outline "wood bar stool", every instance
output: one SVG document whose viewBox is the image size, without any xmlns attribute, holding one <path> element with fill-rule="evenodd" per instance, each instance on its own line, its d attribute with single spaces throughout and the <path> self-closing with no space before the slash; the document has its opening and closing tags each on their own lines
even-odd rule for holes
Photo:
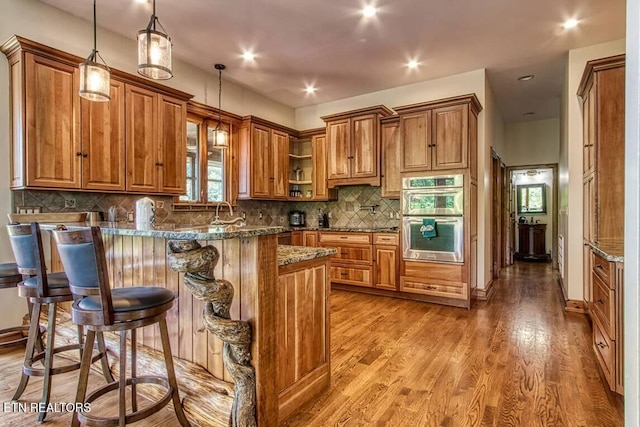
<svg viewBox="0 0 640 427">
<path fill-rule="evenodd" d="M 169 290 L 161 287 L 145 286 L 110 289 L 104 248 L 99 227 L 72 230 L 56 229 L 53 233 L 64 268 L 69 278 L 72 293 L 79 297 L 72 307 L 72 318 L 75 323 L 87 327 L 87 336 L 75 403 L 90 403 L 111 391 L 119 390 L 119 409 L 117 417 L 99 417 L 83 412 L 74 412 L 72 426 L 78 426 L 80 422 L 95 426 L 121 426 L 141 420 L 157 412 L 172 401 L 175 413 L 182 427 L 190 425 L 183 411 L 175 375 L 166 319 L 167 313 L 174 303 L 175 295 Z M 92 347 L 95 334 L 104 331 L 117 331 L 120 335 L 120 376 L 118 380 L 97 389 L 87 396 L 87 386 L 90 364 L 87 349 Z M 157 323 L 159 327 L 167 373 L 167 377 L 149 376 L 136 376 L 136 329 Z M 167 391 L 163 397 L 142 409 L 138 409 L 136 384 L 156 384 L 165 387 Z M 131 331 L 131 377 L 127 379 L 126 368 L 127 331 Z M 127 412 L 126 387 L 131 385 L 131 412 Z"/>
<path fill-rule="evenodd" d="M 18 400 L 23 393 L 31 376 L 44 376 L 43 391 L 41 402 L 46 409 L 50 399 L 52 376 L 79 369 L 81 364 L 77 362 L 53 367 L 54 356 L 60 353 L 75 350 L 80 351 L 80 357 L 83 358 L 83 336 L 82 327 L 78 328 L 78 343 L 55 347 L 55 332 L 57 309 L 57 304 L 61 302 L 70 302 L 74 299 L 65 273 L 57 273 L 47 274 L 39 225 L 34 222 L 30 225 L 11 224 L 7 226 L 10 240 L 19 271 L 22 275 L 33 276 L 18 284 L 18 293 L 32 304 L 30 326 L 20 382 L 12 400 Z M 99 353 L 93 357 L 93 343 L 87 354 L 92 363 L 101 359 L 104 377 L 109 382 L 113 381 L 107 359 L 106 349 L 102 335 L 98 339 Z M 39 350 L 40 330 L 39 325 L 42 308 L 46 303 L 48 307 L 47 343 L 44 351 Z M 47 414 L 46 410 L 39 413 L 39 422 L 43 422 Z M 44 363 L 43 368 L 32 366 L 39 361 Z"/>
<path fill-rule="evenodd" d="M 7 263 L 5 264 L 0 264 L 0 290 L 3 289 L 16 288 L 19 283 L 23 281 L 23 277 L 18 270 L 16 263 Z M 27 336 L 25 336 L 21 333 L 29 331 L 29 325 L 18 326 L 0 329 L 0 337 L 7 337 L 9 340 L 0 342 L 0 348 L 4 348 L 21 344 L 27 342 Z M 16 338 L 11 338 L 19 332 L 20 336 Z"/>
</svg>

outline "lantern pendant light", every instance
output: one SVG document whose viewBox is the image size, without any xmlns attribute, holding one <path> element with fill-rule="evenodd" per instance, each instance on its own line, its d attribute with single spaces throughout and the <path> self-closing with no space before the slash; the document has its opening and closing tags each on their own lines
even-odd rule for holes
<svg viewBox="0 0 640 427">
<path fill-rule="evenodd" d="M 84 98 L 90 101 L 101 102 L 106 102 L 110 100 L 110 70 L 96 48 L 96 0 L 93 1 L 93 33 L 94 45 L 92 51 L 85 61 L 79 65 L 80 75 L 80 84 L 79 95 Z"/>
<path fill-rule="evenodd" d="M 173 77 L 172 66 L 172 43 L 164 28 L 156 15 L 156 1 L 153 0 L 153 13 L 146 28 L 137 32 L 138 56 L 138 65 L 137 70 L 139 74 L 152 79 L 161 80 L 166 80 Z M 156 30 L 156 22 L 159 27 L 162 31 Z"/>
<path fill-rule="evenodd" d="M 227 131 L 222 128 L 221 115 L 221 102 L 222 80 L 221 76 L 222 72 L 226 67 L 222 64 L 215 64 L 215 69 L 219 71 L 219 78 L 218 109 L 218 122 L 216 127 L 214 131 L 213 140 L 213 146 L 217 148 L 229 148 L 229 135 Z"/>
</svg>

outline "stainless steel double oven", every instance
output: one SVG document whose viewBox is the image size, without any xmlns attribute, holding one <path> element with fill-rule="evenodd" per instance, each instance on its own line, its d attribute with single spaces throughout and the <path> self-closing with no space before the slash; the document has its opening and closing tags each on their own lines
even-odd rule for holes
<svg viewBox="0 0 640 427">
<path fill-rule="evenodd" d="M 402 203 L 403 221 L 402 219 L 403 256 L 405 260 L 439 261 L 443 262 L 464 263 L 463 241 L 464 233 L 464 176 L 460 174 L 440 176 L 420 177 L 403 177 Z"/>
</svg>

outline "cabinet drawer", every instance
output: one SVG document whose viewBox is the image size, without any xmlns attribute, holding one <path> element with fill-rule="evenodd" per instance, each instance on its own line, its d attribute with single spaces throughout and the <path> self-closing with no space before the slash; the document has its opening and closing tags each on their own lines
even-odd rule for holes
<svg viewBox="0 0 640 427">
<path fill-rule="evenodd" d="M 596 355 L 599 361 L 601 367 L 609 385 L 612 391 L 616 389 L 613 381 L 613 374 L 615 367 L 615 354 L 614 343 L 609 338 L 605 331 L 604 333 L 596 317 L 593 323 L 593 343 Z"/>
<path fill-rule="evenodd" d="M 336 247 L 338 253 L 331 257 L 333 261 L 337 261 L 351 263 L 372 264 L 373 260 L 373 251 L 371 246 L 339 246 L 331 244 L 323 244 L 320 246 L 331 247 Z"/>
<path fill-rule="evenodd" d="M 334 265 L 333 262 L 330 269 L 330 274 L 331 282 L 367 287 L 372 287 L 373 267 L 369 266 Z"/>
<path fill-rule="evenodd" d="M 399 235 L 391 233 L 374 233 L 374 244 L 379 245 L 399 245 Z"/>
<path fill-rule="evenodd" d="M 371 233 L 342 233 L 324 232 L 320 232 L 320 242 L 322 243 L 363 244 L 371 244 L 372 240 L 371 237 Z"/>
<path fill-rule="evenodd" d="M 593 276 L 593 293 L 592 297 L 593 311 L 600 321 L 603 328 L 603 331 L 607 333 L 611 339 L 615 339 L 615 309 L 614 305 L 615 301 L 614 291 L 609 288 L 599 276 L 598 274 L 594 273 Z"/>
<path fill-rule="evenodd" d="M 468 288 L 467 284 L 460 282 L 451 282 L 428 278 L 424 279 L 413 278 L 402 276 L 400 280 L 400 291 L 448 298 L 461 299 L 466 299 L 468 294 Z"/>
<path fill-rule="evenodd" d="M 610 273 L 611 271 L 610 266 L 610 262 L 605 259 L 597 254 L 593 252 L 593 270 L 602 278 L 605 283 L 607 287 L 611 287 L 610 278 Z"/>
</svg>

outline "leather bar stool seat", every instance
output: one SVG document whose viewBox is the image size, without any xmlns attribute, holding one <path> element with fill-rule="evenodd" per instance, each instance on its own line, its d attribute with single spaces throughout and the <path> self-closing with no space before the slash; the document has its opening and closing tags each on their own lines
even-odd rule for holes
<svg viewBox="0 0 640 427">
<path fill-rule="evenodd" d="M 19 326 L 11 327 L 0 329 L 0 337 L 6 337 L 7 339 L 0 340 L 0 348 L 5 348 L 22 344 L 26 342 L 28 337 L 24 333 L 29 331 L 29 325 L 23 325 Z M 18 271 L 17 264 L 13 263 L 4 263 L 0 265 L 0 289 L 5 289 L 16 288 L 23 279 L 22 274 Z"/>
<path fill-rule="evenodd" d="M 64 272 L 56 273 L 47 274 L 47 279 L 49 290 L 49 296 L 67 296 L 73 298 L 69 286 L 69 281 Z M 38 277 L 30 277 L 18 286 L 18 292 L 21 297 L 29 298 L 38 297 Z"/>
</svg>

